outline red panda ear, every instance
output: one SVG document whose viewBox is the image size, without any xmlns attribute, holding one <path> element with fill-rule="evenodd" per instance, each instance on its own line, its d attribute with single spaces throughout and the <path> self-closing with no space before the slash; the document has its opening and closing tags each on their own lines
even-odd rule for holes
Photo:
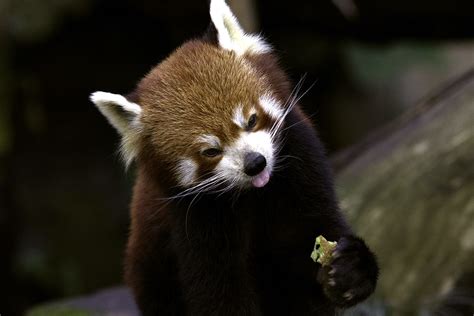
<svg viewBox="0 0 474 316">
<path fill-rule="evenodd" d="M 141 129 L 140 117 L 142 110 L 138 104 L 131 102 L 121 95 L 103 92 L 95 92 L 90 97 L 91 101 L 97 106 L 100 111 L 107 119 L 110 123 L 119 133 L 122 137 L 122 143 L 121 152 L 124 160 L 127 166 L 133 161 L 137 153 L 139 132 Z"/>
<path fill-rule="evenodd" d="M 136 124 L 141 113 L 141 107 L 137 104 L 129 101 L 121 95 L 103 92 L 95 92 L 90 97 L 91 101 L 97 106 L 100 111 L 123 137 L 129 131 L 133 124 Z"/>
<path fill-rule="evenodd" d="M 259 36 L 245 33 L 241 27 L 238 21 L 224 0 L 211 0 L 210 7 L 210 13 L 212 22 L 217 30 L 217 34 L 219 45 L 224 49 L 234 51 L 237 55 L 252 54 L 262 54 L 271 51 L 271 47 Z"/>
</svg>

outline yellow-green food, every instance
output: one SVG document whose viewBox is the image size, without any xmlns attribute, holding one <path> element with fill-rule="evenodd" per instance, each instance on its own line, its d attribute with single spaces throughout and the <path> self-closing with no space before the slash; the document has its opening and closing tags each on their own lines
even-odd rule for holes
<svg viewBox="0 0 474 316">
<path fill-rule="evenodd" d="M 321 235 L 316 238 L 316 240 L 313 252 L 311 254 L 311 258 L 312 258 L 314 262 L 318 262 L 319 263 L 323 266 L 329 265 L 332 259 L 332 253 L 337 245 L 337 242 L 334 242 L 328 241 Z"/>
</svg>

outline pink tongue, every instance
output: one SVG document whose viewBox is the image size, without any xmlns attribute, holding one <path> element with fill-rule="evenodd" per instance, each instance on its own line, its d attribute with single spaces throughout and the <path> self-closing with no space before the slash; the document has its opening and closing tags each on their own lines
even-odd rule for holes
<svg viewBox="0 0 474 316">
<path fill-rule="evenodd" d="M 254 187 L 258 187 L 259 188 L 264 186 L 268 183 L 270 178 L 270 174 L 268 170 L 266 169 L 263 170 L 263 171 L 252 179 L 252 183 Z"/>
</svg>

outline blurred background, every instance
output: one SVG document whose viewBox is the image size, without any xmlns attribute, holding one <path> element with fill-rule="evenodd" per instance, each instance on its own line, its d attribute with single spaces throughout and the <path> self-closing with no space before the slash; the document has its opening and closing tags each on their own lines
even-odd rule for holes
<svg viewBox="0 0 474 316">
<path fill-rule="evenodd" d="M 184 0 L 0 0 L 0 293 L 0 314 L 19 315 L 32 306 L 47 301 L 85 294 L 121 283 L 122 260 L 128 229 L 128 206 L 134 171 L 125 172 L 117 154 L 118 136 L 87 98 L 90 93 L 99 90 L 128 94 L 142 76 L 185 40 L 202 35 L 209 22 L 207 0 Z M 318 127 L 330 155 L 359 142 L 368 135 L 417 105 L 423 99 L 467 73 L 474 67 L 474 0 L 319 0 L 315 1 L 235 0 L 229 2 L 246 29 L 262 33 L 274 46 L 284 67 L 296 83 L 306 73 L 304 88 L 316 83 L 301 102 Z"/>
</svg>

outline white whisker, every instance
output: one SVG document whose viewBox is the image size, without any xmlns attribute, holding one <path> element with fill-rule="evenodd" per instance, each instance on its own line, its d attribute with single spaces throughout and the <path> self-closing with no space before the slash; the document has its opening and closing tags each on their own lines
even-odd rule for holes
<svg viewBox="0 0 474 316">
<path fill-rule="evenodd" d="M 306 118 L 295 123 L 282 129 L 281 129 L 287 117 L 302 98 L 313 88 L 317 81 L 316 81 L 307 89 L 299 95 L 305 76 L 303 76 L 297 84 L 291 93 L 285 105 L 286 108 L 283 114 L 273 125 L 270 130 L 270 134 L 272 141 L 275 145 L 275 157 L 278 157 L 275 162 L 274 168 L 275 172 L 282 169 L 281 165 L 287 158 L 300 159 L 300 158 L 293 156 L 286 156 L 279 157 L 281 151 L 286 143 L 286 139 L 281 139 L 283 136 L 283 132 L 305 121 Z M 313 113 L 310 117 L 314 115 Z"/>
<path fill-rule="evenodd" d="M 289 110 L 292 106 L 290 105 L 294 104 L 294 100 L 295 100 L 303 84 L 306 77 L 306 74 L 304 74 L 295 86 L 289 96 L 287 100 L 283 106 L 285 110 L 282 116 L 275 122 L 270 130 L 270 133 L 273 137 L 278 129 L 277 127 L 283 122 L 286 116 L 289 112 Z"/>
<path fill-rule="evenodd" d="M 176 195 L 170 197 L 164 198 L 162 199 L 167 200 L 171 200 L 185 197 L 191 195 L 192 195 L 199 191 L 199 192 L 210 186 L 222 178 L 224 176 L 221 174 L 215 174 L 215 175 L 203 181 L 192 187 L 188 188 L 181 192 Z"/>
</svg>

